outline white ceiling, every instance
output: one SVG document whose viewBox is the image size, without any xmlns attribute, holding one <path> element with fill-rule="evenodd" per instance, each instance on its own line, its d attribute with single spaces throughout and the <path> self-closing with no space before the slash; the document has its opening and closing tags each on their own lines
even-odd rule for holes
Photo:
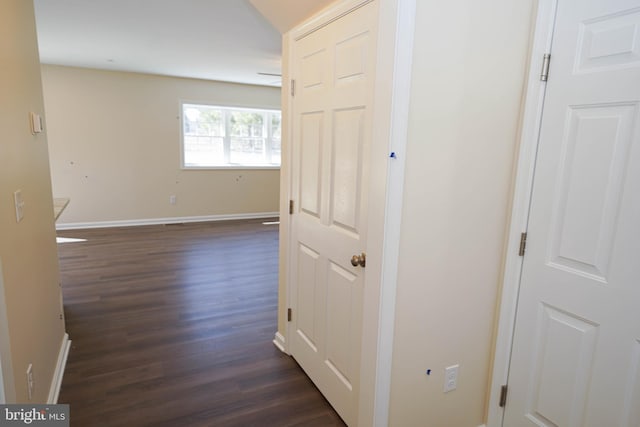
<svg viewBox="0 0 640 427">
<path fill-rule="evenodd" d="M 254 84 L 280 86 L 280 78 L 271 76 L 262 76 L 257 73 L 281 74 L 281 34 L 246 0 L 35 0 L 36 16 L 41 63 L 147 73 Z M 289 20 L 278 19 L 277 26 L 284 28 L 302 20 L 305 16 L 296 16 L 284 8 L 283 13 Z M 286 0 L 292 4 L 296 2 L 315 4 L 310 10 L 294 11 L 300 15 L 328 4 L 328 0 Z M 271 0 L 279 7 L 283 7 L 285 0 Z M 265 6 L 265 0 L 261 0 L 261 7 Z"/>
</svg>

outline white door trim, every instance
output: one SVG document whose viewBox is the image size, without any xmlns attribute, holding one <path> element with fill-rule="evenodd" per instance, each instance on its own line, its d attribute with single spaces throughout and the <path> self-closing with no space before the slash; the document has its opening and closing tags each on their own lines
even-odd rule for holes
<svg viewBox="0 0 640 427">
<path fill-rule="evenodd" d="M 402 203 L 408 121 L 416 0 L 379 0 L 378 11 L 378 31 L 376 77 L 374 100 L 374 126 L 372 146 L 372 170 L 376 171 L 371 178 L 371 187 L 377 186 L 383 190 L 377 195 L 370 194 L 370 213 L 375 212 L 368 222 L 367 271 L 365 283 L 360 397 L 358 426 L 387 426 L 388 418 L 391 376 L 391 364 L 394 329 L 396 286 Z M 292 46 L 294 41 L 363 5 L 373 0 L 345 0 L 322 12 L 289 33 L 285 45 Z M 289 197 L 281 205 L 283 209 L 282 215 L 288 215 L 288 201 L 291 195 L 290 164 L 291 156 L 287 154 L 286 187 Z M 291 307 L 290 269 L 286 267 L 286 307 Z M 290 77 L 288 71 L 292 69 L 291 55 L 288 55 L 283 81 L 286 89 Z M 283 106 L 288 105 L 288 114 L 292 113 L 289 94 L 287 89 Z M 288 244 L 291 234 L 291 223 L 287 217 L 286 226 Z M 288 354 L 289 339 L 284 339 L 280 342 Z M 287 322 L 286 337 L 290 337 L 293 332 Z M 379 265 L 379 270 L 373 271 L 373 265 Z M 291 135 L 289 119 L 287 134 Z M 395 158 L 390 158 L 391 151 L 395 153 Z M 290 247 L 285 253 L 288 259 Z M 289 143 L 286 150 L 292 149 Z"/>
<path fill-rule="evenodd" d="M 398 268 L 404 186 L 404 179 L 410 99 L 416 0 L 397 0 L 380 3 L 376 95 L 374 99 L 375 110 L 372 152 L 374 156 L 385 157 L 386 183 L 380 181 L 380 185 L 386 185 L 385 199 L 380 201 L 384 203 L 383 224 L 376 230 L 368 230 L 369 246 L 381 241 L 381 270 L 375 279 L 379 281 L 379 293 L 375 295 L 377 312 L 369 312 L 366 305 L 363 332 L 370 325 L 377 325 L 377 342 L 369 342 L 365 333 L 363 341 L 363 357 L 361 378 L 374 378 L 372 420 L 366 412 L 369 403 L 361 400 L 360 426 L 384 427 L 388 425 L 389 414 Z M 373 372 L 364 370 L 368 367 L 366 359 L 369 354 L 375 355 Z M 370 184 L 376 184 L 375 177 Z M 370 221 L 374 228 L 377 224 Z M 367 394 L 360 392 L 366 398 Z"/>
<path fill-rule="evenodd" d="M 2 263 L 0 258 L 0 404 L 13 403 L 16 401 L 14 381 L 12 362 L 10 348 L 10 339 L 8 327 L 3 277 Z"/>
<path fill-rule="evenodd" d="M 506 251 L 504 276 L 501 298 L 492 378 L 491 383 L 487 427 L 497 427 L 502 426 L 504 411 L 499 405 L 501 386 L 507 384 L 521 273 L 523 258 L 518 255 L 521 233 L 526 231 L 529 213 L 533 178 L 546 84 L 539 79 L 544 54 L 550 52 L 557 0 L 539 0 L 526 91 L 516 176 L 515 180 L 509 234 Z"/>
</svg>

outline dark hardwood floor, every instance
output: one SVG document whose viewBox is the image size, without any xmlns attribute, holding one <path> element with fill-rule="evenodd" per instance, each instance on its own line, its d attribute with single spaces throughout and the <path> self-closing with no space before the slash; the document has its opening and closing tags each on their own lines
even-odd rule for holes
<svg viewBox="0 0 640 427">
<path fill-rule="evenodd" d="M 67 328 L 72 344 L 58 402 L 71 404 L 71 423 L 73 427 L 106 426 L 340 426 L 344 424 L 292 358 L 281 353 L 271 342 L 277 329 L 278 225 L 263 225 L 260 220 L 67 231 L 59 231 L 59 237 L 88 239 L 84 242 L 58 244 Z"/>
</svg>

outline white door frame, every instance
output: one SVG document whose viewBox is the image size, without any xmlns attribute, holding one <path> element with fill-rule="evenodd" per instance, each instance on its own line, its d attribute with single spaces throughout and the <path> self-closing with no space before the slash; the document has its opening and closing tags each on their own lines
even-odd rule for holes
<svg viewBox="0 0 640 427">
<path fill-rule="evenodd" d="M 15 392 L 13 371 L 10 348 L 10 338 L 9 334 L 6 310 L 6 304 L 4 288 L 2 264 L 2 260 L 0 258 L 0 404 L 11 403 L 15 402 Z"/>
<path fill-rule="evenodd" d="M 358 425 L 382 427 L 388 424 L 389 401 L 391 380 L 391 365 L 395 311 L 396 286 L 402 205 L 411 75 L 416 0 L 378 0 L 378 30 L 373 126 L 371 152 L 371 171 L 369 202 L 369 218 L 367 232 L 367 273 L 365 277 L 363 303 L 363 326 Z M 288 34 L 284 51 L 287 69 L 283 74 L 286 89 L 292 64 L 290 49 L 296 39 L 342 16 L 352 10 L 373 0 L 344 0 L 332 6 Z M 282 216 L 288 215 L 288 200 L 292 198 L 290 145 L 288 143 L 284 173 L 288 195 L 281 204 Z M 291 306 L 290 272 L 287 265 L 286 270 L 287 296 L 287 307 Z M 276 336 L 276 340 L 289 355 L 289 340 Z M 292 110 L 289 95 L 287 90 L 283 102 L 290 116 Z M 287 219 L 283 224 L 287 231 L 287 246 L 291 235 L 291 222 Z M 288 323 L 285 330 L 288 338 L 293 332 Z M 287 134 L 292 136 L 290 117 Z M 286 254 L 280 254 L 288 259 L 291 247 Z"/>
<path fill-rule="evenodd" d="M 377 186 L 382 189 L 377 197 L 370 196 L 370 214 L 374 208 L 377 218 L 370 216 L 368 234 L 368 256 L 374 252 L 369 248 L 375 246 L 378 253 L 380 269 L 374 276 L 370 270 L 366 276 L 365 289 L 359 426 L 384 427 L 388 425 L 390 396 L 400 238 L 401 230 L 405 165 L 410 101 L 416 0 L 381 1 L 379 6 L 376 84 L 375 88 L 372 155 L 372 171 L 385 172 L 370 178 L 370 187 Z"/>
<path fill-rule="evenodd" d="M 504 275 L 500 306 L 498 326 L 491 384 L 487 427 L 502 427 L 504 408 L 499 407 L 499 402 L 501 387 L 507 383 L 511 354 L 512 341 L 515 322 L 523 258 L 518 255 L 521 235 L 527 229 L 535 164 L 546 84 L 540 80 L 540 72 L 542 68 L 544 54 L 550 52 L 557 4 L 558 0 L 539 0 L 529 67 L 523 116 L 518 160 L 514 188 L 509 235 L 506 250 Z M 553 57 L 551 57 L 551 70 L 553 67 Z"/>
<path fill-rule="evenodd" d="M 6 340 L 4 331 L 5 327 L 1 325 L 6 325 L 6 316 L 3 316 L 5 307 L 4 294 L 4 287 L 2 271 L 2 264 L 0 258 L 0 329 L 0 351 L 0 404 L 6 404 L 7 402 L 5 392 L 5 388 L 3 370 L 5 369 L 5 365 L 2 363 L 3 357 L 3 344 Z"/>
</svg>

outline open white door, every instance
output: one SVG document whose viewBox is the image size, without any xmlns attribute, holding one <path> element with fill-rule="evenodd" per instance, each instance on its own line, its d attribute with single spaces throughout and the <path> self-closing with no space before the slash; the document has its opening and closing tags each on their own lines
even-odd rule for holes
<svg viewBox="0 0 640 427">
<path fill-rule="evenodd" d="M 327 22 L 319 22 L 311 32 L 294 33 L 292 48 L 292 77 L 295 81 L 295 94 L 292 101 L 292 188 L 294 211 L 291 220 L 290 265 L 291 306 L 293 310 L 289 351 L 348 425 L 355 425 L 357 421 L 361 347 L 362 315 L 367 219 L 367 203 L 375 57 L 377 2 L 360 2 L 353 10 Z"/>
<path fill-rule="evenodd" d="M 508 385 L 508 396 L 503 423 L 505 427 L 532 426 L 587 427 L 621 426 L 640 427 L 640 0 L 558 0 L 551 55 L 551 64 L 542 118 L 528 229 L 526 252 L 523 265 Z"/>
</svg>

